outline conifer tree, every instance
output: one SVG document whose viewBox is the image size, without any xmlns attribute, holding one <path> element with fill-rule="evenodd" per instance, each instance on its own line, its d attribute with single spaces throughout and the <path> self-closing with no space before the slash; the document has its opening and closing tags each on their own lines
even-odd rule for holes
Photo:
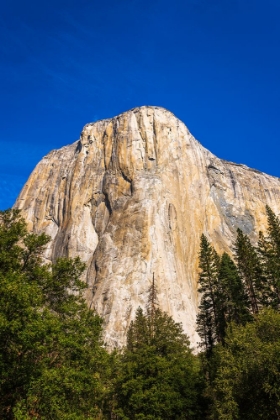
<svg viewBox="0 0 280 420">
<path fill-rule="evenodd" d="M 268 235 L 270 239 L 274 246 L 275 252 L 276 252 L 278 257 L 280 258 L 280 221 L 279 219 L 269 206 L 267 204 L 266 209 L 268 221 Z"/>
<path fill-rule="evenodd" d="M 145 343 L 150 342 L 151 337 L 150 334 L 150 329 L 147 320 L 146 316 L 144 314 L 143 310 L 140 306 L 136 312 L 135 320 L 131 322 L 130 326 L 127 333 L 127 349 L 132 352 L 136 351 L 137 349 L 142 347 Z"/>
<path fill-rule="evenodd" d="M 157 307 L 156 288 L 154 278 L 150 288 L 146 314 L 138 307 L 135 319 L 130 325 L 127 336 L 127 344 L 121 358 L 120 371 L 116 381 L 115 391 L 117 406 L 115 413 L 118 419 L 134 420 L 139 419 L 155 420 L 178 419 L 198 419 L 200 410 L 198 406 L 198 395 L 202 380 L 200 374 L 199 361 L 191 352 L 187 336 L 183 333 L 181 325 L 174 322 L 172 318 Z"/>
<path fill-rule="evenodd" d="M 239 275 L 236 265 L 227 253 L 223 253 L 219 270 L 218 280 L 219 282 L 219 287 L 221 291 L 221 304 L 224 313 L 225 327 L 232 321 L 239 325 L 243 325 L 251 318 L 249 310 L 249 302 L 244 289 L 244 286 Z M 225 329 L 223 333 L 225 337 Z"/>
<path fill-rule="evenodd" d="M 224 324 L 224 315 L 221 304 L 221 292 L 219 287 L 218 276 L 220 263 L 220 259 L 218 255 L 207 239 L 205 235 L 202 234 L 201 238 L 200 253 L 200 261 L 199 266 L 201 270 L 199 277 L 199 286 L 198 290 L 202 295 L 199 310 L 199 314 L 197 318 L 197 331 L 201 338 L 201 346 L 210 354 L 216 342 L 221 342 L 223 338 Z"/>
<path fill-rule="evenodd" d="M 261 285 L 259 292 L 260 296 L 260 300 L 262 307 L 275 307 L 275 285 L 277 290 L 277 285 L 274 284 L 275 274 L 274 269 L 274 262 L 275 256 L 270 242 L 267 237 L 264 236 L 263 232 L 259 231 L 258 249 L 257 249 L 259 256 L 261 265 L 264 279 Z M 277 291 L 276 295 L 277 297 Z"/>
<path fill-rule="evenodd" d="M 248 236 L 243 233 L 241 229 L 237 229 L 237 238 L 235 244 L 235 252 L 237 263 L 238 269 L 245 286 L 245 290 L 249 300 L 252 313 L 254 314 L 258 313 L 260 307 L 261 299 L 260 295 L 262 287 L 264 280 L 261 264 L 258 254 L 254 246 L 252 245 Z"/>
<path fill-rule="evenodd" d="M 268 222 L 268 235 L 265 237 L 261 231 L 259 237 L 258 251 L 261 259 L 262 267 L 266 280 L 264 283 L 262 293 L 262 301 L 265 306 L 270 306 L 278 310 L 280 309 L 280 220 L 271 209 L 268 205 L 266 207 Z"/>
<path fill-rule="evenodd" d="M 149 329 L 151 337 L 155 336 L 154 335 L 154 326 L 155 316 L 156 310 L 158 306 L 158 302 L 157 289 L 155 283 L 154 272 L 153 275 L 152 283 L 148 291 L 148 296 L 147 313 L 149 321 Z"/>
</svg>

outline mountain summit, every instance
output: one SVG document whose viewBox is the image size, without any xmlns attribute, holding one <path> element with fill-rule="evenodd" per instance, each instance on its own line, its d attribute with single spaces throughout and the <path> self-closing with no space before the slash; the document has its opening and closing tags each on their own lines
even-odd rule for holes
<svg viewBox="0 0 280 420">
<path fill-rule="evenodd" d="M 251 236 L 257 231 L 264 228 L 266 223 L 265 204 L 269 205 L 276 213 L 280 213 L 280 183 L 279 179 L 249 168 L 219 159 L 206 149 L 191 135 L 186 126 L 170 112 L 160 107 L 145 106 L 131 110 L 114 118 L 98 121 L 85 126 L 78 141 L 73 144 L 51 152 L 39 162 L 16 201 L 15 207 L 21 209 L 30 229 L 36 232 L 46 232 L 52 239 L 46 252 L 46 258 L 52 260 L 60 256 L 79 256 L 88 264 L 85 279 L 88 285 L 86 297 L 89 305 L 104 318 L 105 340 L 110 347 L 124 345 L 126 331 L 139 306 L 146 307 L 149 288 L 154 274 L 160 308 L 169 313 L 176 321 L 181 322 L 193 345 L 198 341 L 195 326 L 198 303 L 197 283 L 200 236 L 203 232 L 218 250 L 230 252 L 238 227 Z"/>
</svg>

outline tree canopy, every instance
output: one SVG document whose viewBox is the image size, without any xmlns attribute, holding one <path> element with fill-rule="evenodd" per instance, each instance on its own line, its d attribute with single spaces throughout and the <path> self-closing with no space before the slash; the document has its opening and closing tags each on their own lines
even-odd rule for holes
<svg viewBox="0 0 280 420">
<path fill-rule="evenodd" d="M 280 419 L 280 313 L 267 308 L 257 315 L 255 322 L 248 323 L 244 326 L 239 326 L 232 324 L 225 340 L 225 346 L 218 345 L 215 351 L 216 375 L 213 385 L 213 411 L 212 418 L 222 420 L 234 420 L 276 419 Z"/>
<path fill-rule="evenodd" d="M 194 419 L 200 418 L 199 391 L 202 385 L 200 371 L 199 360 L 192 354 L 187 336 L 183 332 L 181 324 L 175 323 L 172 318 L 155 306 L 156 296 L 154 282 L 150 290 L 147 313 L 138 307 L 135 319 L 131 324 L 127 336 L 127 344 L 121 358 L 120 373 L 116 383 L 117 413 L 119 419 L 135 420 Z"/>
<path fill-rule="evenodd" d="M 227 420 L 280 419 L 280 294 L 280 220 L 267 206 L 268 229 L 266 233 L 260 232 L 258 244 L 253 244 L 245 233 L 238 229 L 232 259 L 226 252 L 219 256 L 205 235 L 201 236 L 199 286 L 201 298 L 197 320 L 197 330 L 201 338 L 201 354 L 194 355 L 181 325 L 161 310 L 154 277 L 149 289 L 146 310 L 139 308 L 128 330 L 126 346 L 117 352 L 107 353 L 102 340 L 102 319 L 86 305 L 83 295 L 86 285 L 80 278 L 86 266 L 78 259 L 61 258 L 52 263 L 46 263 L 42 256 L 50 238 L 44 234 L 29 233 L 26 224 L 18 210 L 8 210 L 0 213 L 0 418 L 6 420 L 86 420 L 137 420 L 196 419 Z"/>
<path fill-rule="evenodd" d="M 200 356 L 207 384 L 205 395 L 209 398 L 210 404 L 207 411 L 207 418 L 217 420 L 280 419 L 280 340 L 279 288 L 280 270 L 280 220 L 267 205 L 268 230 L 266 234 L 260 232 L 258 245 L 253 245 L 248 236 L 238 229 L 234 250 L 236 265 L 226 252 L 221 257 L 217 257 L 214 249 L 203 234 L 201 239 L 199 289 L 202 294 L 197 329 L 201 339 L 204 352 Z M 208 337 L 212 337 L 211 346 Z"/>
<path fill-rule="evenodd" d="M 103 348 L 101 340 L 102 322 L 99 316 L 87 308 L 82 293 L 86 285 L 80 279 L 85 265 L 77 258 L 73 260 L 66 258 L 59 259 L 53 264 L 45 264 L 42 259 L 42 253 L 49 239 L 45 234 L 38 235 L 27 232 L 26 225 L 18 210 L 9 210 L 0 213 L 0 369 L 1 373 L 0 384 L 0 418 L 5 419 L 96 419 L 106 395 L 106 375 L 109 368 L 108 358 L 110 357 Z"/>
</svg>

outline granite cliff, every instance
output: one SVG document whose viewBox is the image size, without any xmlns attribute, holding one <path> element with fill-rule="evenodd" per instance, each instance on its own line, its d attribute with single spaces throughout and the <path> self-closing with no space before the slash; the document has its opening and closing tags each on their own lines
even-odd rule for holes
<svg viewBox="0 0 280 420">
<path fill-rule="evenodd" d="M 88 264 L 85 279 L 88 285 L 86 296 L 89 305 L 102 315 L 105 321 L 105 341 L 112 347 L 124 344 L 125 334 L 138 306 L 146 307 L 147 293 L 154 273 L 161 308 L 169 313 L 176 321 L 181 322 L 193 345 L 198 341 L 195 324 L 198 303 L 197 276 L 200 235 L 204 232 L 219 251 L 230 252 L 237 226 L 254 239 L 254 232 L 266 227 L 265 207 L 267 203 L 278 215 L 280 211 L 280 183 L 279 179 L 249 168 L 219 159 L 207 150 L 191 135 L 186 126 L 171 113 L 163 108 L 147 106 L 134 109 L 111 119 L 98 121 L 85 126 L 78 141 L 73 144 L 51 152 L 41 160 L 34 170 L 14 206 L 21 209 L 31 231 L 47 233 L 52 238 L 45 257 L 52 260 L 60 256 L 79 256 Z"/>
</svg>

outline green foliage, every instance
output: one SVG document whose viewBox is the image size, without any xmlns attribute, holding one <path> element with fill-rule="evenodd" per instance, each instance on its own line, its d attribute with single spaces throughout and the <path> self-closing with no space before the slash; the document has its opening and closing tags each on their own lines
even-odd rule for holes
<svg viewBox="0 0 280 420">
<path fill-rule="evenodd" d="M 201 237 L 199 268 L 200 266 L 199 285 L 198 291 L 202 294 L 197 321 L 197 331 L 201 338 L 201 345 L 207 353 L 211 354 L 213 348 L 216 342 L 222 341 L 223 337 L 223 332 L 225 328 L 225 321 L 222 306 L 221 292 L 218 278 L 220 265 L 220 258 L 205 236 L 204 234 Z"/>
<path fill-rule="evenodd" d="M 273 212 L 270 207 L 266 207 L 268 222 L 268 229 L 267 236 L 264 236 L 260 231 L 258 249 L 264 274 L 266 280 L 263 283 L 262 304 L 265 306 L 270 306 L 275 309 L 280 310 L 280 222 L 278 217 Z"/>
<path fill-rule="evenodd" d="M 78 259 L 58 259 L 55 264 L 43 264 L 42 253 L 49 239 L 46 235 L 28 234 L 25 223 L 18 210 L 10 210 L 0 213 L 0 369 L 1 373 L 0 384 L 0 419 L 16 419 L 20 420 L 35 419 L 97 419 L 108 391 L 106 383 L 110 371 L 108 355 L 102 347 L 101 338 L 101 319 L 88 309 L 82 297 L 83 289 L 87 286 L 79 280 L 85 265 Z"/>
<path fill-rule="evenodd" d="M 220 299 L 221 303 L 220 305 L 225 321 L 223 333 L 223 337 L 225 337 L 225 331 L 227 324 L 233 321 L 238 325 L 243 325 L 251 319 L 251 316 L 249 310 L 249 302 L 245 292 L 244 287 L 235 264 L 226 252 L 222 254 L 218 277 L 220 293 Z"/>
<path fill-rule="evenodd" d="M 232 324 L 228 331 L 225 346 L 218 345 L 215 350 L 216 377 L 212 385 L 214 390 L 214 400 L 211 418 L 219 420 L 237 420 L 278 419 L 280 414 L 280 314 L 270 309 L 266 309 L 259 313 L 253 323 L 249 323 L 242 327 Z"/>
<path fill-rule="evenodd" d="M 261 306 L 261 296 L 264 282 L 265 282 L 260 260 L 256 249 L 251 243 L 249 238 L 239 229 L 237 229 L 237 237 L 235 245 L 235 253 L 237 261 L 238 269 L 242 279 L 250 304 L 252 313 L 257 314 Z"/>
<path fill-rule="evenodd" d="M 268 224 L 267 236 L 260 233 L 258 247 L 254 247 L 247 236 L 238 228 L 235 246 L 235 252 L 238 268 L 227 254 L 223 254 L 219 264 L 215 265 L 211 247 L 202 236 L 200 259 L 200 280 L 202 296 L 198 320 L 205 316 L 206 303 L 210 301 L 209 308 L 213 304 L 209 297 L 211 283 L 204 280 L 211 279 L 214 291 L 213 295 L 216 303 L 216 317 L 220 324 L 221 340 L 216 340 L 211 352 L 207 351 L 200 355 L 205 376 L 208 384 L 204 395 L 211 401 L 208 412 L 207 418 L 215 420 L 227 420 L 280 419 L 280 313 L 280 221 L 268 206 L 267 208 Z M 211 328 L 215 325 L 212 318 Z M 201 323 L 197 330 L 201 332 Z M 210 272 L 213 266 L 217 268 Z M 212 267 L 208 262 L 208 261 L 212 261 Z"/>
<path fill-rule="evenodd" d="M 198 395 L 201 384 L 199 361 L 191 352 L 188 339 L 183 333 L 181 325 L 176 323 L 165 313 L 157 309 L 145 315 L 139 307 L 136 316 L 135 321 L 131 323 L 127 338 L 127 345 L 122 356 L 119 376 L 116 382 L 117 415 L 119 419 L 127 419 L 131 420 L 138 419 L 160 420 L 171 419 L 199 419 Z"/>
<path fill-rule="evenodd" d="M 158 301 L 154 278 L 150 288 L 146 314 L 139 308 L 127 334 L 127 345 L 119 355 L 106 353 L 101 340 L 102 320 L 88 308 L 83 298 L 85 283 L 80 280 L 85 266 L 79 259 L 60 258 L 53 264 L 44 263 L 42 256 L 49 239 L 47 235 L 28 233 L 26 224 L 16 209 L 0 213 L 0 418 L 6 420 L 57 419 L 77 420 L 92 419 L 139 420 L 194 419 L 231 420 L 280 419 L 280 220 L 267 206 L 268 230 L 266 235 L 260 233 L 258 248 L 254 247 L 242 231 L 238 229 L 235 250 L 237 266 L 228 254 L 218 255 L 205 236 L 201 236 L 199 288 L 201 295 L 200 312 L 197 318 L 198 330 L 204 351 L 198 357 L 192 354 L 187 336 L 183 333 L 181 325 L 174 322 L 170 316 L 158 309 Z"/>
</svg>

